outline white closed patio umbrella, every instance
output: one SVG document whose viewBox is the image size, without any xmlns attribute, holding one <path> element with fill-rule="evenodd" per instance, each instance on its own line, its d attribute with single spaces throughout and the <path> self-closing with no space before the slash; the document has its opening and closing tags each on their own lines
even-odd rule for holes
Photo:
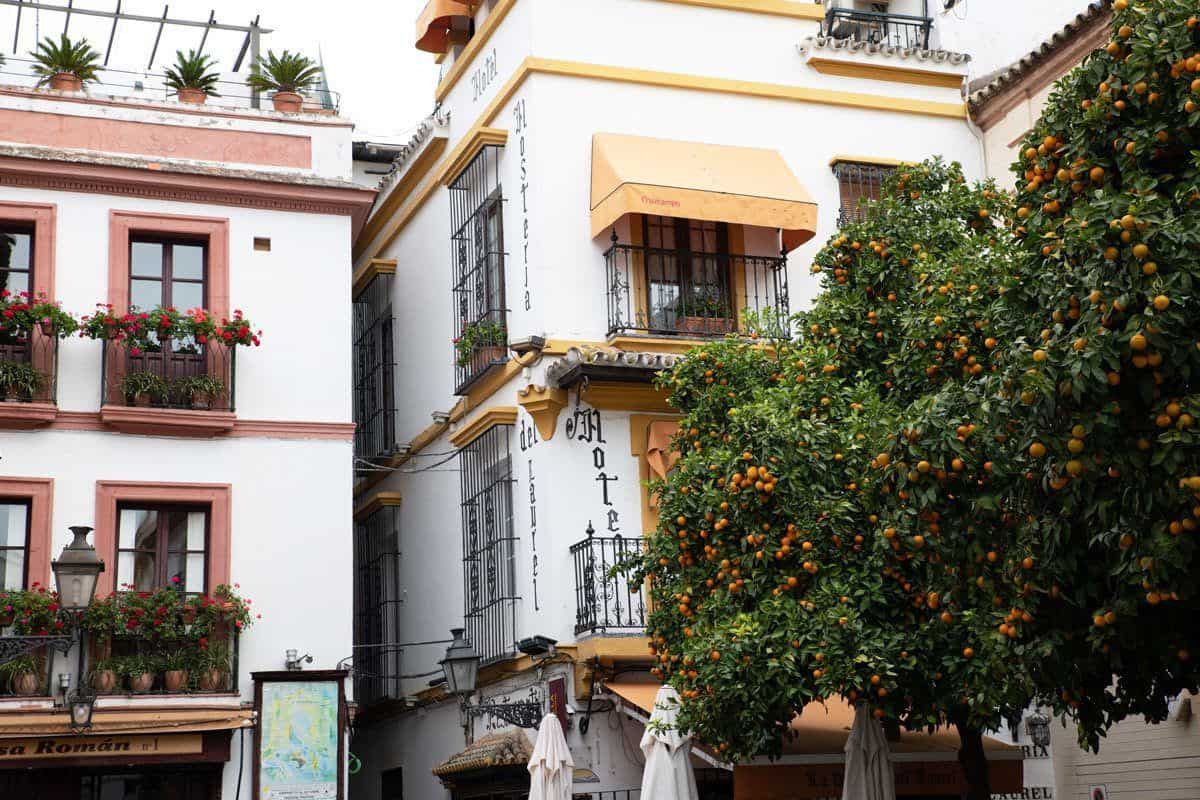
<svg viewBox="0 0 1200 800">
<path fill-rule="evenodd" d="M 698 791 L 690 758 L 691 738 L 678 730 L 676 724 L 679 696 L 673 687 L 664 684 L 657 692 L 653 710 L 640 743 L 645 759 L 641 789 L 641 797 L 647 800 L 698 800 Z"/>
<path fill-rule="evenodd" d="M 855 720 L 845 747 L 846 758 L 842 800 L 895 800 L 895 787 L 889 747 L 882 726 L 873 717 L 864 704 L 859 704 L 856 709 Z"/>
<path fill-rule="evenodd" d="M 574 764 L 558 716 L 549 712 L 541 722 L 528 767 L 530 774 L 530 787 L 529 800 L 571 800 L 574 769 Z"/>
</svg>

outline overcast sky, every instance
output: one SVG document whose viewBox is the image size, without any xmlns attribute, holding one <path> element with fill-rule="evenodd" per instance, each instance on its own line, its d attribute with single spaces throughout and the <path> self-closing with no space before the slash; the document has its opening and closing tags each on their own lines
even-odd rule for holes
<svg viewBox="0 0 1200 800">
<path fill-rule="evenodd" d="M 261 14 L 260 25 L 276 31 L 263 37 L 263 48 L 299 50 L 315 58 L 320 52 L 327 70 L 331 89 L 342 96 L 341 112 L 357 124 L 356 137 L 402 142 L 432 107 L 437 70 L 430 55 L 413 48 L 415 19 L 426 0 L 170 0 L 170 17 L 206 21 L 213 10 L 219 23 L 246 24 Z M 110 66 L 139 71 L 147 68 L 157 26 L 144 23 L 121 23 L 113 44 Z M 36 36 L 59 35 L 65 19 L 61 12 L 23 10 L 21 17 L 21 32 L 15 56 L 24 57 L 34 46 Z M 176 50 L 198 47 L 201 29 L 167 28 L 153 64 L 155 73 L 171 62 Z M 210 33 L 204 49 L 215 56 L 223 69 L 231 69 L 241 43 L 238 33 Z M 102 51 L 108 40 L 110 23 L 102 19 L 74 15 L 70 23 L 71 36 L 84 36 Z M 13 34 L 17 9 L 0 5 L 0 52 L 13 59 Z M 165 3 L 161 0 L 122 0 L 122 11 L 161 17 Z M 113 10 L 116 0 L 76 0 L 75 8 Z M 42 6 L 65 6 L 68 0 L 41 0 Z"/>
</svg>

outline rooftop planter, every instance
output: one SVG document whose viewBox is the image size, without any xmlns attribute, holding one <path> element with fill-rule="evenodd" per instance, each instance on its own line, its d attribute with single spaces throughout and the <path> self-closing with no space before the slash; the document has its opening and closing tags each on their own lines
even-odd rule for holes
<svg viewBox="0 0 1200 800">
<path fill-rule="evenodd" d="M 31 53 L 35 62 L 31 70 L 39 77 L 38 85 L 60 91 L 81 91 L 86 84 L 97 81 L 97 73 L 100 68 L 100 55 L 85 39 L 73 40 L 64 33 L 56 40 L 51 37 L 44 38 Z"/>
<path fill-rule="evenodd" d="M 0 290 L 0 428 L 30 428 L 50 423 L 57 415 L 56 396 L 58 340 L 70 336 L 78 327 L 77 320 L 43 295 L 33 298 L 26 292 L 12 293 Z"/>
<path fill-rule="evenodd" d="M 199 105 L 204 104 L 209 96 L 220 96 L 216 89 L 219 82 L 219 73 L 213 69 L 215 61 L 212 57 L 190 49 L 186 54 L 181 50 L 176 52 L 176 62 L 166 69 L 164 74 L 167 87 L 174 91 L 180 102 Z"/>
<path fill-rule="evenodd" d="M 256 92 L 273 92 L 272 100 L 274 109 L 279 112 L 296 113 L 302 110 L 303 98 L 301 93 L 318 85 L 322 76 L 322 68 L 305 55 L 285 50 L 278 56 L 270 49 L 266 56 L 260 56 L 252 66 L 246 84 Z"/>
<path fill-rule="evenodd" d="M 82 319 L 82 336 L 103 341 L 101 420 L 110 426 L 136 433 L 207 436 L 228 432 L 234 426 L 235 358 L 238 348 L 259 345 L 261 332 L 237 310 L 231 318 L 218 319 L 201 308 L 182 313 L 166 306 L 144 311 L 134 308 L 120 315 L 109 305 L 100 305 L 95 314 Z"/>
</svg>

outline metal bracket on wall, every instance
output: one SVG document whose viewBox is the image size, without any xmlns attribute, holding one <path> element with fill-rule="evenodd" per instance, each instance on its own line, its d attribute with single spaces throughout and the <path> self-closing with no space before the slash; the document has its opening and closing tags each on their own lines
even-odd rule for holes
<svg viewBox="0 0 1200 800">
<path fill-rule="evenodd" d="M 530 729 L 539 727 L 542 717 L 542 704 L 538 702 L 520 702 L 501 704 L 479 704 L 466 706 L 467 712 L 472 716 L 491 715 L 518 727 Z"/>
<path fill-rule="evenodd" d="M 13 637 L 0 637 L 0 666 L 30 653 L 42 647 L 48 647 L 59 650 L 64 655 L 69 652 L 73 639 L 69 636 L 17 636 Z"/>
</svg>

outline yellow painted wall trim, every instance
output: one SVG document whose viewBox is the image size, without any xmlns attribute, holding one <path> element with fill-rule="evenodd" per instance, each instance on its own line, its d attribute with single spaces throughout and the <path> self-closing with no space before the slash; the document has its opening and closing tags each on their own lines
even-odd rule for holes
<svg viewBox="0 0 1200 800">
<path fill-rule="evenodd" d="M 359 521 L 368 517 L 384 507 L 399 507 L 402 503 L 402 496 L 399 492 L 381 491 L 368 498 L 366 502 L 355 509 L 354 514 L 355 521 Z"/>
<path fill-rule="evenodd" d="M 833 156 L 828 163 L 832 167 L 842 163 L 851 163 L 893 167 L 897 167 L 917 163 L 909 161 L 871 156 L 851 155 L 840 154 Z"/>
<path fill-rule="evenodd" d="M 439 173 L 442 185 L 448 185 L 454 181 L 485 146 L 504 146 L 507 140 L 508 130 L 490 127 L 477 127 L 472 129 L 460 144 L 456 148 L 451 158 Z"/>
<path fill-rule="evenodd" d="M 439 160 L 447 147 L 448 139 L 444 136 L 436 136 L 430 140 L 382 202 L 373 212 L 356 239 L 352 255 L 356 260 L 381 230 L 388 220 Z"/>
<path fill-rule="evenodd" d="M 428 181 L 395 216 L 373 249 L 376 255 L 385 251 L 447 177 L 457 175 L 449 167 L 459 162 L 461 154 L 477 133 L 492 124 L 504 106 L 531 74 L 546 74 L 747 96 L 958 119 L 967 119 L 965 103 L 947 103 L 899 98 L 880 95 L 843 92 L 777 84 L 709 77 L 527 57 L 482 111 L 477 121 L 436 173 L 436 179 Z"/>
<path fill-rule="evenodd" d="M 625 351 L 638 352 L 657 352 L 673 354 L 683 354 L 694 348 L 705 345 L 708 340 L 659 337 L 613 336 L 608 339 L 607 346 Z"/>
<path fill-rule="evenodd" d="M 549 440 L 553 438 L 559 413 L 568 403 L 567 393 L 564 389 L 551 387 L 530 385 L 518 391 L 518 404 L 530 414 L 542 440 Z"/>
<path fill-rule="evenodd" d="M 469 68 L 476 55 L 483 49 L 500 24 L 512 9 L 518 0 L 501 0 L 494 7 L 473 36 L 457 57 L 438 85 L 435 91 L 435 99 L 441 103 Z"/>
<path fill-rule="evenodd" d="M 860 63 L 816 57 L 811 57 L 807 62 L 810 67 L 823 74 L 864 79 L 885 81 L 950 89 L 960 88 L 964 79 L 964 75 L 878 63 Z"/>
<path fill-rule="evenodd" d="M 378 275 L 392 275 L 396 274 L 397 264 L 396 259 L 372 258 L 354 273 L 352 280 L 352 297 L 356 298 Z"/>
<path fill-rule="evenodd" d="M 649 638 L 645 636 L 598 636 L 579 641 L 576 646 L 575 658 L 577 663 L 589 662 L 598 657 L 602 664 L 610 664 L 617 661 L 638 661 L 653 662 L 654 656 L 649 649 Z"/>
<path fill-rule="evenodd" d="M 529 70 L 539 73 L 717 93 L 777 99 L 828 105 L 959 119 L 966 119 L 967 113 L 965 102 L 949 103 L 771 83 L 692 75 L 660 71 L 536 58 L 525 59 Z"/>
<path fill-rule="evenodd" d="M 660 0 L 658 1 L 708 8 L 764 14 L 818 21 L 825 19 L 825 10 L 823 4 L 818 2 L 795 2 L 791 0 Z"/>
<path fill-rule="evenodd" d="M 667 393 L 649 384 L 634 384 L 622 382 L 598 381 L 589 381 L 586 388 L 581 388 L 581 399 L 594 408 L 605 410 L 615 410 L 666 413 L 677 411 L 667 404 Z"/>
<path fill-rule="evenodd" d="M 481 412 L 468 421 L 449 438 L 451 443 L 455 448 L 460 448 L 472 442 L 497 425 L 511 425 L 516 422 L 518 410 L 514 405 L 509 407 L 492 407 Z"/>
</svg>

